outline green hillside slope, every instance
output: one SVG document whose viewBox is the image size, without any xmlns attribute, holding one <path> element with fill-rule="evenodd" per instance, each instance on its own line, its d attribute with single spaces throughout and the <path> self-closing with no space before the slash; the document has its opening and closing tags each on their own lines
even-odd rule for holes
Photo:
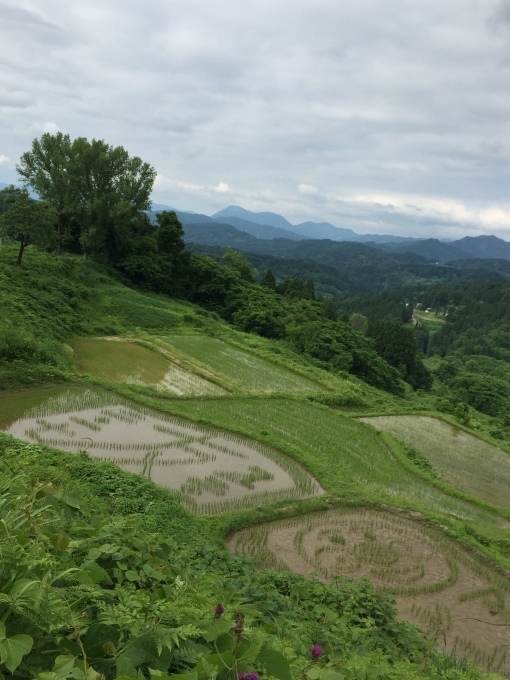
<svg viewBox="0 0 510 680">
<path fill-rule="evenodd" d="M 429 396 L 402 390 L 399 395 L 381 391 L 342 370 L 327 371 L 320 362 L 293 351 L 289 342 L 239 332 L 213 313 L 190 303 L 134 289 L 89 260 L 27 251 L 22 268 L 11 264 L 12 250 L 0 248 L 0 292 L 3 315 L 0 327 L 0 419 L 4 429 L 24 415 L 35 422 L 18 434 L 25 442 L 0 434 L 0 672 L 14 677 L 47 680 L 114 678 L 178 680 L 267 680 L 470 679 L 491 677 L 471 664 L 474 659 L 488 671 L 510 675 L 503 636 L 510 621 L 507 574 L 510 567 L 510 510 L 490 501 L 490 479 L 481 499 L 472 485 L 461 489 L 437 475 L 422 453 L 361 421 L 358 416 L 421 412 L 433 408 Z M 462 569 L 471 569 L 484 587 L 474 584 L 457 595 L 490 609 L 500 632 L 494 644 L 484 642 L 487 630 L 460 628 L 455 642 L 446 608 L 440 616 L 418 600 L 400 612 L 432 635 L 444 633 L 443 655 L 411 625 L 398 620 L 391 588 L 343 577 L 373 576 L 341 567 L 353 555 L 375 570 L 396 569 L 411 598 L 423 596 L 420 567 L 421 550 L 430 550 L 432 534 L 441 546 L 456 546 L 433 591 L 454 593 Z M 293 566 L 270 559 L 272 522 L 291 522 L 290 542 L 297 549 L 310 531 L 320 531 L 332 511 L 351 512 L 356 541 L 347 557 L 337 550 L 348 529 L 324 528 L 328 544 L 302 548 L 320 568 L 312 581 L 292 573 Z M 353 515 L 366 509 L 410 522 L 416 566 L 397 565 L 390 539 L 375 533 Z M 262 464 L 248 466 L 252 448 L 301 480 L 310 475 L 322 493 L 255 494 L 269 478 Z M 57 384 L 87 395 L 81 412 L 58 422 L 45 406 L 46 395 L 26 388 L 52 384 L 53 406 L 71 398 Z M 170 477 L 186 456 L 195 479 L 183 489 L 157 486 L 147 478 L 158 462 Z M 192 516 L 178 500 L 192 494 L 217 496 L 214 503 L 204 503 L 213 516 Z M 158 434 L 160 444 L 142 446 L 132 434 L 125 455 L 120 445 L 122 430 L 143 434 L 144 421 Z M 259 532 L 240 540 L 235 558 L 226 551 L 222 542 L 239 529 Z M 229 498 L 233 486 L 260 500 L 252 504 Z M 45 447 L 65 440 L 71 441 L 70 454 Z M 257 556 L 269 570 L 260 570 L 240 553 Z M 223 454 L 230 455 L 231 469 L 214 467 Z M 162 459 L 163 444 L 181 458 Z M 402 534 L 400 520 L 387 524 L 393 532 Z M 321 554 L 339 560 L 324 568 Z M 102 388 L 96 413 L 92 408 L 97 388 Z M 94 461 L 101 446 L 100 457 L 119 463 Z M 114 439 L 106 441 L 107 426 Z"/>
</svg>

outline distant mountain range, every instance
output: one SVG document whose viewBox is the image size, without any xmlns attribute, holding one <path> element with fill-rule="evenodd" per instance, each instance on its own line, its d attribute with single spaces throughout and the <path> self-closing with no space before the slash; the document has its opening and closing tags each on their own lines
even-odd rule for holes
<svg viewBox="0 0 510 680">
<path fill-rule="evenodd" d="M 510 260 L 510 243 L 491 235 L 465 238 L 447 242 L 436 239 L 424 239 L 387 235 L 356 234 L 353 230 L 340 228 L 326 222 L 309 222 L 293 225 L 281 215 L 269 212 L 255 213 L 238 206 L 230 206 L 210 216 L 180 211 L 176 211 L 184 229 L 186 242 L 212 246 L 231 246 L 241 250 L 283 257 L 310 257 L 310 252 L 318 249 L 311 241 L 331 242 L 328 248 L 325 243 L 320 249 L 330 249 L 332 242 L 347 242 L 363 244 L 397 255 L 418 256 L 425 261 L 441 264 L 470 259 L 497 259 Z M 296 241 L 305 242 L 298 247 Z"/>
<path fill-rule="evenodd" d="M 403 242 L 414 239 L 397 236 L 363 234 L 358 234 L 350 229 L 340 228 L 326 222 L 304 222 L 294 226 L 282 216 L 271 212 L 254 213 L 238 206 L 230 206 L 212 215 L 213 220 L 242 228 L 233 220 L 241 220 L 259 225 L 270 226 L 279 231 L 272 236 L 259 236 L 259 238 L 275 238 L 286 237 L 295 239 L 297 234 L 301 239 L 328 239 L 336 241 L 347 241 L 380 243 L 393 242 Z M 282 234 L 281 230 L 293 233 L 293 237 Z"/>
<path fill-rule="evenodd" d="M 186 242 L 209 246 L 233 247 L 242 250 L 282 257 L 310 257 L 309 252 L 318 250 L 310 242 L 317 241 L 342 242 L 363 244 L 395 255 L 418 256 L 421 260 L 442 264 L 472 259 L 510 260 L 510 243 L 492 235 L 468 237 L 452 241 L 443 241 L 434 238 L 424 239 L 391 235 L 369 234 L 359 234 L 349 229 L 341 228 L 327 222 L 315 222 L 309 221 L 294 225 L 281 215 L 271 212 L 253 212 L 238 206 L 232 205 L 209 216 L 193 212 L 176 210 L 169 205 L 154 203 L 149 214 L 152 220 L 161 210 L 175 210 L 184 228 Z M 0 190 L 8 186 L 0 181 Z M 325 243 L 319 250 L 329 250 Z M 299 248 L 296 242 L 304 242 Z"/>
</svg>

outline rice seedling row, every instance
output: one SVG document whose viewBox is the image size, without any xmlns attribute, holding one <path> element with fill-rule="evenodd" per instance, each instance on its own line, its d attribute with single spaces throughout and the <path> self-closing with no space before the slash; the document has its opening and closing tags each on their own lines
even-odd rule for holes
<svg viewBox="0 0 510 680">
<path fill-rule="evenodd" d="M 404 416 L 381 416 L 362 419 L 378 429 L 381 429 L 412 446 L 428 458 L 440 476 L 447 481 L 468 492 L 492 503 L 510 507 L 510 454 L 473 436 L 457 427 L 437 418 L 413 415 Z"/>
<path fill-rule="evenodd" d="M 510 629 L 510 580 L 458 547 L 444 536 L 427 527 L 395 514 L 365 509 L 350 510 L 332 510 L 303 517 L 277 521 L 238 532 L 229 539 L 228 546 L 233 553 L 250 555 L 265 567 L 292 570 L 329 582 L 339 576 L 370 578 L 378 589 L 395 596 L 402 616 L 419 625 L 445 651 L 468 656 L 488 670 L 510 676 L 510 660 L 508 652 Z"/>
<path fill-rule="evenodd" d="M 247 397 L 234 400 L 208 399 L 172 403 L 172 410 L 187 417 L 204 419 L 219 427 L 267 436 L 278 448 L 287 452 L 306 467 L 318 479 L 327 484 L 327 490 L 332 493 L 342 493 L 349 490 L 397 507 L 405 504 L 481 524 L 502 525 L 504 520 L 493 513 L 465 500 L 454 497 L 415 474 L 391 451 L 376 431 L 362 422 L 316 404 L 283 398 L 253 399 Z"/>
<path fill-rule="evenodd" d="M 167 344 L 185 353 L 211 370 L 225 376 L 247 390 L 253 390 L 271 392 L 316 392 L 322 388 L 319 384 L 283 366 L 264 359 L 250 352 L 234 346 L 221 340 L 207 336 L 161 336 L 161 340 Z"/>
<path fill-rule="evenodd" d="M 166 391 L 181 395 L 201 395 L 224 394 L 225 390 L 201 377 L 193 374 L 171 362 L 168 357 L 159 352 L 140 345 L 117 337 L 113 338 L 81 338 L 72 343 L 81 371 L 115 382 L 143 385 L 151 385 L 162 391 Z"/>
<path fill-rule="evenodd" d="M 29 411 L 9 428 L 9 432 L 23 439 L 70 451 L 85 451 L 102 460 L 111 460 L 129 470 L 146 476 L 179 494 L 186 506 L 196 512 L 206 513 L 231 512 L 231 503 L 237 508 L 246 508 L 283 499 L 297 499 L 323 492 L 317 482 L 298 464 L 290 458 L 269 447 L 236 435 L 198 426 L 194 423 L 131 405 L 110 395 L 96 394 L 88 390 L 80 397 L 75 395 L 70 398 L 74 411 L 60 396 Z"/>
</svg>

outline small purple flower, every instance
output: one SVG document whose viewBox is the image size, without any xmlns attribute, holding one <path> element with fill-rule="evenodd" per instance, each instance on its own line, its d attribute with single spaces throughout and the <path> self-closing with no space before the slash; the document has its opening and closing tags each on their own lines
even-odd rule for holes
<svg viewBox="0 0 510 680">
<path fill-rule="evenodd" d="M 218 604 L 217 604 L 215 608 L 214 613 L 215 618 L 219 619 L 224 612 L 225 612 L 225 607 L 220 603 Z"/>
<path fill-rule="evenodd" d="M 313 660 L 317 660 L 323 656 L 324 655 L 324 651 L 322 647 L 318 644 L 314 644 L 311 649 L 311 655 Z"/>
<path fill-rule="evenodd" d="M 259 676 L 257 673 L 253 672 L 248 673 L 244 672 L 238 672 L 238 680 L 260 680 Z"/>
</svg>

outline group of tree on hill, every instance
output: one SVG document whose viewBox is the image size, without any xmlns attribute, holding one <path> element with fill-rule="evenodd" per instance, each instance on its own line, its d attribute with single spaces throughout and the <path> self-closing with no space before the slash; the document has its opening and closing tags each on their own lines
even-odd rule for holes
<svg viewBox="0 0 510 680">
<path fill-rule="evenodd" d="M 182 226 L 173 210 L 157 213 L 153 223 L 149 217 L 150 197 L 157 171 L 138 157 L 132 157 L 121 147 L 113 147 L 100 140 L 74 139 L 60 133 L 47 133 L 33 141 L 31 150 L 22 155 L 17 170 L 25 188 L 9 187 L 0 193 L 0 235 L 19 241 L 17 263 L 21 264 L 26 246 L 33 244 L 56 253 L 66 252 L 92 258 L 113 268 L 133 284 L 155 292 L 187 299 L 218 313 L 241 330 L 271 338 L 287 340 L 296 351 L 307 355 L 321 366 L 330 370 L 350 372 L 375 386 L 396 392 L 402 391 L 401 378 L 416 388 L 430 388 L 431 378 L 407 329 L 386 320 L 361 329 L 347 319 L 338 320 L 330 299 L 316 299 L 313 281 L 287 277 L 278 282 L 269 268 L 259 284 L 255 283 L 256 272 L 239 251 L 229 248 L 219 261 L 186 251 Z M 39 199 L 33 201 L 28 191 L 29 186 Z"/>
</svg>

